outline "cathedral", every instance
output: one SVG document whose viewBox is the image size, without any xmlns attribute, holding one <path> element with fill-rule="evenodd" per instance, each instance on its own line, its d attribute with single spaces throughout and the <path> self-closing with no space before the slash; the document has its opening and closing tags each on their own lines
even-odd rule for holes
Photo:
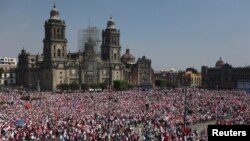
<svg viewBox="0 0 250 141">
<path fill-rule="evenodd" d="M 127 49 L 125 54 L 121 56 L 120 34 L 120 30 L 116 29 L 115 22 L 112 17 L 108 20 L 106 29 L 102 30 L 102 34 L 101 53 L 97 54 L 94 50 L 94 45 L 90 38 L 84 45 L 84 52 L 76 52 L 72 53 L 67 50 L 67 40 L 65 30 L 66 26 L 65 21 L 60 19 L 60 14 L 55 4 L 50 12 L 50 17 L 44 24 L 45 36 L 43 40 L 43 54 L 31 54 L 23 49 L 21 51 L 18 56 L 17 75 L 17 81 L 18 85 L 28 88 L 40 90 L 57 90 L 60 84 L 69 84 L 73 83 L 82 84 L 96 84 L 113 82 L 115 80 L 126 80 L 131 84 L 135 85 L 152 84 L 154 83 L 153 70 L 151 66 L 151 60 L 145 57 L 139 58 L 137 62 L 135 62 L 135 57 Z"/>
</svg>

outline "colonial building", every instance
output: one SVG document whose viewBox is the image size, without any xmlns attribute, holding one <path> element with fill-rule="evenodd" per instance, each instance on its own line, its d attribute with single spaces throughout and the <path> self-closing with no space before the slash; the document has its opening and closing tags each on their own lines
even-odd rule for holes
<svg viewBox="0 0 250 141">
<path fill-rule="evenodd" d="M 0 85 L 15 85 L 16 83 L 16 72 L 15 70 L 17 66 L 17 60 L 16 58 L 6 57 L 0 57 L 0 67 L 1 71 L 0 80 Z"/>
<path fill-rule="evenodd" d="M 188 68 L 184 71 L 177 71 L 173 68 L 168 71 L 164 71 L 164 70 L 156 72 L 155 75 L 156 80 L 167 80 L 169 82 L 178 86 L 198 87 L 202 86 L 201 85 L 201 73 L 199 73 L 196 69 L 192 68 Z"/>
<path fill-rule="evenodd" d="M 192 68 L 187 68 L 185 72 L 182 73 L 182 76 L 180 82 L 181 82 L 181 86 L 197 87 L 201 87 L 201 81 L 202 81 L 201 77 L 201 73 L 199 73 L 196 69 Z"/>
<path fill-rule="evenodd" d="M 125 79 L 128 80 L 129 84 L 141 86 L 139 85 L 149 85 L 149 84 L 153 86 L 154 84 L 155 79 L 154 78 L 154 72 L 151 66 L 151 60 L 146 58 L 144 55 L 143 57 L 138 59 L 136 63 L 135 61 L 135 57 L 131 54 L 129 49 L 126 49 L 126 53 L 123 55 L 122 55 L 121 59 L 122 61 L 125 65 L 126 66 L 124 72 L 125 70 Z"/>
<path fill-rule="evenodd" d="M 65 31 L 66 25 L 64 20 L 61 20 L 59 12 L 54 5 L 50 13 L 50 18 L 46 20 L 44 25 L 45 31 L 45 36 L 43 40 L 43 54 L 32 55 L 23 49 L 19 55 L 19 60 L 17 69 L 18 75 L 18 84 L 28 88 L 47 90 L 54 90 L 58 89 L 58 85 L 66 83 L 67 84 L 73 83 L 82 84 L 82 83 L 89 84 L 108 83 L 114 80 L 128 80 L 126 76 L 126 64 L 121 61 L 120 31 L 116 29 L 115 22 L 112 17 L 108 20 L 106 29 L 102 31 L 101 53 L 99 54 L 94 51 L 94 46 L 93 41 L 90 37 L 84 44 L 84 51 L 80 52 L 70 53 L 67 48 L 67 40 Z M 151 82 L 151 61 L 144 57 L 138 60 L 138 70 L 145 70 L 143 71 L 139 71 L 138 75 L 140 75 L 135 83 L 136 84 L 147 82 Z M 146 65 L 140 65 L 142 64 L 148 64 Z"/>
<path fill-rule="evenodd" d="M 166 80 L 172 83 L 173 84 L 181 85 L 180 84 L 180 80 L 182 72 L 183 71 L 178 71 L 173 68 L 169 69 L 171 70 L 163 70 L 155 72 L 155 80 Z"/>
<path fill-rule="evenodd" d="M 250 68 L 249 66 L 243 67 L 233 67 L 227 63 L 224 63 L 224 62 L 221 58 L 216 62 L 215 67 L 212 67 L 202 66 L 201 70 L 202 72 L 202 85 L 204 88 L 221 89 L 244 89 L 248 91 L 250 90 Z"/>
</svg>

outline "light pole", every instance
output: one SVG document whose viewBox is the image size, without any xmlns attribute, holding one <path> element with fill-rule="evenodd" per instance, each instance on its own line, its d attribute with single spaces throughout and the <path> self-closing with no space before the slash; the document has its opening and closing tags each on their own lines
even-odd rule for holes
<svg viewBox="0 0 250 141">
<path fill-rule="evenodd" d="M 78 73 L 79 77 L 79 90 L 81 91 L 82 77 L 81 63 L 79 62 L 78 66 L 78 70 L 79 74 Z"/>
<path fill-rule="evenodd" d="M 67 102 L 67 105 L 66 106 L 67 106 L 67 110 L 66 110 L 67 112 L 66 112 L 66 116 L 68 116 L 68 93 L 69 93 L 69 87 L 71 87 L 69 86 L 69 77 L 68 76 L 66 76 L 66 80 L 67 80 L 66 102 Z M 66 74 L 67 75 L 67 74 Z"/>
<path fill-rule="evenodd" d="M 185 80 L 184 83 L 185 84 L 183 89 L 184 97 L 184 109 L 183 122 L 184 126 L 183 135 L 184 141 L 185 139 L 186 134 L 185 136 L 186 128 L 186 119 L 187 113 L 186 115 L 187 103 L 187 80 Z"/>
<path fill-rule="evenodd" d="M 28 70 L 28 90 L 29 102 L 30 100 L 30 95 L 31 87 L 32 83 L 31 85 L 30 71 L 30 66 L 27 67 L 29 67 Z"/>
<path fill-rule="evenodd" d="M 40 82 L 38 78 L 37 83 L 37 91 L 40 92 Z"/>
<path fill-rule="evenodd" d="M 110 141 L 111 132 L 110 129 L 110 110 L 111 106 L 110 108 L 111 102 L 111 97 L 110 96 L 111 92 L 111 88 L 112 76 L 111 67 L 110 56 L 108 62 L 109 60 L 109 82 L 107 83 L 109 83 L 108 98 L 108 141 Z"/>
</svg>

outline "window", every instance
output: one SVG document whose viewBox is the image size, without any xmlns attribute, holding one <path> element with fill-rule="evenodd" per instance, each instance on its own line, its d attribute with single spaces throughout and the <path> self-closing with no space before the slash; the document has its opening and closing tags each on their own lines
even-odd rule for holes
<svg viewBox="0 0 250 141">
<path fill-rule="evenodd" d="M 60 73 L 61 74 L 62 74 L 61 70 Z"/>
<path fill-rule="evenodd" d="M 63 35 L 64 32 L 62 28 L 61 30 L 61 38 L 64 38 Z"/>
<path fill-rule="evenodd" d="M 103 70 L 103 74 L 106 75 L 106 70 Z"/>
<path fill-rule="evenodd" d="M 56 35 L 56 29 L 54 27 L 54 35 Z"/>
<path fill-rule="evenodd" d="M 76 73 L 76 71 L 75 70 L 71 70 L 71 74 L 75 75 Z"/>
<path fill-rule="evenodd" d="M 57 51 L 57 56 L 60 57 L 61 55 L 61 50 L 59 48 Z"/>
<path fill-rule="evenodd" d="M 114 53 L 114 60 L 117 60 L 117 55 L 118 54 Z"/>
</svg>

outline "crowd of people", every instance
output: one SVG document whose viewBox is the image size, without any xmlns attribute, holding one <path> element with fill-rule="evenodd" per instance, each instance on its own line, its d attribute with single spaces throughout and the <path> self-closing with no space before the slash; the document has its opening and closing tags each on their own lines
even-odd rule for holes
<svg viewBox="0 0 250 141">
<path fill-rule="evenodd" d="M 194 141 L 198 140 L 200 141 L 207 140 L 206 128 L 200 132 L 189 127 L 195 124 L 214 120 L 218 124 L 250 124 L 250 95 L 243 91 L 230 90 L 209 90 L 189 88 L 183 91 L 181 88 L 166 90 L 158 90 L 142 91 L 137 89 L 126 91 L 111 91 L 105 90 L 101 92 L 75 92 L 69 93 L 65 92 L 61 93 L 43 92 L 25 92 L 11 89 L 6 92 L 0 92 L 0 141 L 31 141 L 109 141 L 134 141 L 143 140 L 148 141 L 152 140 L 159 141 L 182 141 L 187 140 Z M 23 100 L 22 97 L 29 95 L 29 100 Z"/>
</svg>

